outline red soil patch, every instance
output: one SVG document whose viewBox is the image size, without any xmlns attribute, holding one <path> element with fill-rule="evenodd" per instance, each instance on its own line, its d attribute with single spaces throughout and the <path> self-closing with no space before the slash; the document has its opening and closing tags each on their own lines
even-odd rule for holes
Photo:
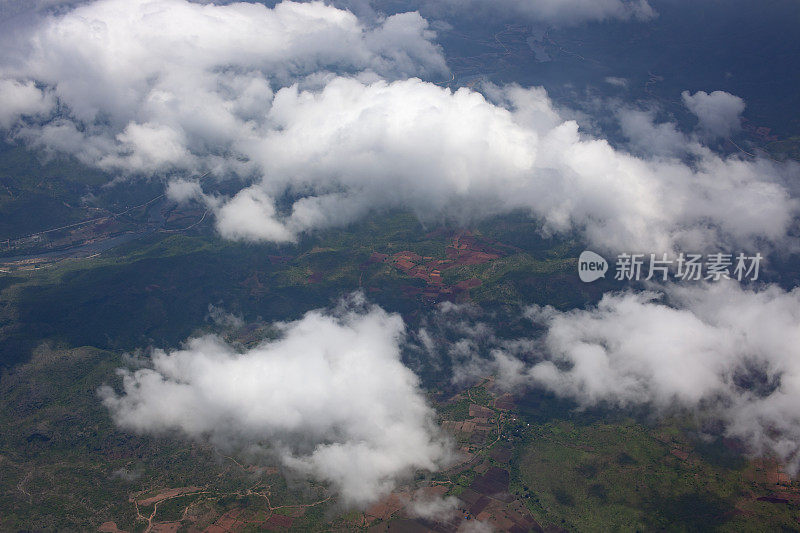
<svg viewBox="0 0 800 533">
<path fill-rule="evenodd" d="M 99 526 L 98 531 L 102 533 L 125 533 L 123 530 L 119 529 L 115 522 L 109 521 L 110 522 L 105 522 Z"/>
<path fill-rule="evenodd" d="M 476 478 L 470 486 L 474 491 L 490 495 L 496 495 L 500 493 L 508 492 L 510 476 L 506 470 L 495 467 L 491 467 L 486 474 L 480 477 Z"/>
<path fill-rule="evenodd" d="M 197 492 L 203 490 L 203 488 L 191 486 L 187 487 L 169 489 L 154 496 L 137 501 L 138 505 L 143 506 L 148 506 L 169 498 L 175 497 L 183 494 Z"/>
<path fill-rule="evenodd" d="M 275 530 L 292 528 L 291 527 L 294 521 L 292 517 L 283 515 L 273 514 L 263 525 L 263 529 Z"/>
<path fill-rule="evenodd" d="M 496 409 L 505 410 L 512 410 L 515 408 L 515 404 L 512 394 L 505 394 L 494 401 L 494 405 Z"/>
<path fill-rule="evenodd" d="M 393 493 L 374 504 L 365 511 L 365 516 L 371 521 L 376 519 L 387 520 L 395 513 L 405 506 L 407 499 L 397 494 Z"/>
<path fill-rule="evenodd" d="M 267 291 L 266 287 L 262 284 L 260 280 L 257 272 L 252 272 L 254 273 L 239 284 L 249 290 L 251 295 L 258 295 Z"/>
<path fill-rule="evenodd" d="M 455 287 L 460 290 L 464 291 L 468 291 L 468 290 L 482 285 L 482 280 L 475 278 L 473 278 L 468 280 L 462 281 L 456 284 Z"/>
<path fill-rule="evenodd" d="M 674 448 L 671 450 L 671 454 L 683 461 L 687 461 L 689 457 L 689 453 L 686 451 L 682 450 L 678 448 Z"/>
<path fill-rule="evenodd" d="M 494 417 L 494 411 L 486 407 L 476 404 L 471 404 L 469 407 L 469 416 L 475 418 L 484 418 L 489 419 Z"/>
<path fill-rule="evenodd" d="M 244 511 L 243 509 L 234 509 L 222 515 L 212 524 L 206 529 L 206 533 L 226 533 L 240 530 L 244 528 L 246 522 L 240 519 L 240 517 Z"/>
<path fill-rule="evenodd" d="M 407 296 L 421 296 L 428 299 L 448 300 L 458 296 L 465 296 L 468 300 L 468 291 L 482 284 L 481 280 L 474 278 L 462 281 L 450 286 L 444 283 L 441 271 L 461 266 L 483 264 L 501 257 L 501 252 L 485 244 L 479 242 L 474 236 L 467 232 L 462 232 L 455 235 L 450 245 L 446 246 L 445 253 L 448 259 L 435 259 L 431 257 L 423 257 L 413 251 L 401 251 L 390 256 L 386 254 L 375 252 L 370 256 L 369 263 L 385 263 L 390 264 L 408 276 L 423 280 L 427 283 L 428 287 L 423 290 L 419 289 L 404 291 Z"/>
</svg>

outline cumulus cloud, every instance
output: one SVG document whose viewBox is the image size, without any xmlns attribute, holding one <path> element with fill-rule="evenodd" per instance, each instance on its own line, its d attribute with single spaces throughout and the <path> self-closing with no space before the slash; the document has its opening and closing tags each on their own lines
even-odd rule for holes
<svg viewBox="0 0 800 533">
<path fill-rule="evenodd" d="M 252 135 L 252 121 L 262 118 L 271 100 L 273 86 L 281 86 L 296 78 L 329 70 L 354 73 L 368 71 L 387 78 L 415 75 L 441 75 L 448 70 L 425 20 L 417 13 L 398 13 L 366 27 L 352 13 L 317 2 L 281 2 L 271 9 L 259 4 L 204 5 L 183 0 L 102 0 L 47 16 L 0 39 L 0 78 L 7 87 L 32 87 L 33 81 L 45 87 L 61 107 L 57 119 L 44 128 L 34 125 L 19 135 L 33 142 L 75 152 L 83 161 L 109 169 L 121 168 L 137 172 L 153 172 L 169 167 L 185 168 L 199 164 L 197 157 L 212 166 L 216 156 L 223 161 L 231 141 Z M 4 106 L 4 126 L 28 112 L 27 108 Z"/>
<path fill-rule="evenodd" d="M 357 505 L 369 504 L 392 490 L 397 480 L 419 469 L 433 471 L 449 460 L 449 446 L 441 437 L 434 423 L 434 415 L 419 388 L 417 376 L 400 362 L 399 345 L 405 333 L 402 318 L 366 304 L 358 294 L 334 312 L 312 311 L 295 322 L 277 324 L 283 336 L 241 353 L 215 336 L 190 339 L 183 350 L 152 352 L 152 367 L 121 371 L 123 383 L 120 395 L 107 386 L 100 390 L 101 399 L 121 428 L 140 433 L 161 433 L 175 431 L 193 439 L 207 439 L 216 445 L 242 448 L 267 446 L 288 469 L 332 484 L 347 503 Z"/>
<path fill-rule="evenodd" d="M 798 208 L 783 184 L 788 173 L 797 173 L 796 165 L 777 165 L 764 159 L 753 162 L 719 156 L 698 144 L 691 146 L 697 163 L 691 166 L 676 158 L 638 157 L 611 147 L 605 140 L 582 135 L 574 121 L 562 119 L 543 89 L 513 87 L 491 88 L 492 102 L 477 92 L 462 88 L 455 92 L 415 79 L 392 82 L 333 78 L 321 90 L 303 90 L 294 85 L 277 92 L 268 116 L 273 129 L 238 146 L 263 171 L 264 179 L 256 186 L 272 199 L 288 188 L 307 195 L 285 219 L 264 219 L 265 224 L 281 223 L 291 234 L 328 225 L 340 225 L 372 209 L 405 206 L 425 217 L 467 218 L 524 208 L 543 221 L 546 231 L 563 232 L 579 229 L 597 246 L 616 249 L 669 250 L 679 244 L 699 248 L 728 241 L 746 242 L 758 237 L 780 241 Z M 243 225 L 239 236 L 246 236 L 253 224 Z M 253 187 L 241 194 L 253 196 Z M 229 228 L 223 215 L 219 224 Z"/>
<path fill-rule="evenodd" d="M 682 96 L 683 103 L 699 120 L 698 126 L 702 132 L 711 137 L 726 137 L 741 128 L 741 115 L 745 108 L 745 101 L 738 97 L 723 91 L 715 91 L 711 93 L 699 91 L 691 95 L 689 91 L 683 91 Z"/>
<path fill-rule="evenodd" d="M 273 200 L 262 190 L 258 188 L 249 188 L 240 192 L 217 211 L 217 227 L 220 233 L 225 237 L 237 240 L 283 242 L 293 242 L 296 235 L 276 219 L 276 211 Z"/>
<path fill-rule="evenodd" d="M 546 325 L 547 331 L 542 340 L 543 360 L 529 366 L 511 355 L 498 352 L 494 356 L 499 381 L 510 387 L 537 385 L 586 406 L 602 403 L 623 406 L 647 404 L 661 411 L 676 406 L 705 410 L 724 421 L 726 434 L 743 440 L 757 453 L 774 453 L 785 461 L 795 473 L 800 467 L 800 340 L 800 288 L 787 292 L 775 285 L 759 289 L 745 289 L 735 282 L 696 286 L 669 286 L 664 289 L 668 302 L 662 301 L 663 294 L 649 292 L 606 294 L 595 308 L 562 312 L 550 308 L 532 307 L 528 313 L 534 321 Z"/>
<path fill-rule="evenodd" d="M 241 177 L 248 185 L 230 199 L 207 196 L 185 182 L 169 188 L 175 198 L 199 197 L 215 212 L 219 233 L 236 240 L 292 242 L 303 232 L 347 224 L 376 209 L 407 208 L 428 219 L 466 220 L 517 209 L 528 210 L 549 233 L 581 231 L 596 248 L 635 251 L 668 251 L 681 247 L 697 250 L 733 242 L 742 247 L 757 239 L 782 242 L 799 206 L 784 185 L 799 174 L 797 164 L 721 157 L 694 140 L 682 137 L 671 124 L 655 125 L 649 116 L 630 114 L 622 123 L 627 134 L 641 140 L 633 154 L 612 147 L 606 140 L 587 135 L 555 108 L 543 88 L 485 86 L 482 93 L 464 88 L 454 92 L 418 78 L 402 78 L 447 71 L 426 21 L 417 13 L 401 13 L 366 25 L 349 12 L 319 3 L 282 2 L 271 9 L 259 4 L 202 5 L 181 0 L 101 0 L 46 19 L 23 42 L 0 55 L 0 76 L 31 100 L 55 98 L 60 110 L 45 123 L 22 120 L 14 135 L 33 144 L 71 153 L 88 163 L 128 173 L 208 172 Z M 276 207 L 275 198 L 299 198 L 287 211 Z M 691 102 L 704 101 L 698 92 Z"/>
</svg>

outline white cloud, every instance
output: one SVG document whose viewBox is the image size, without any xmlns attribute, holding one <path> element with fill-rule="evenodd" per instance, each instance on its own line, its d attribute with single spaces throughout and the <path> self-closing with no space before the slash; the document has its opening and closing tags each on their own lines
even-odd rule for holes
<svg viewBox="0 0 800 533">
<path fill-rule="evenodd" d="M 597 249 L 666 252 L 680 246 L 697 250 L 734 243 L 741 249 L 757 239 L 783 244 L 799 205 L 783 185 L 799 174 L 797 164 L 721 157 L 668 124 L 654 124 L 651 115 L 630 113 L 623 119 L 623 131 L 636 140 L 633 154 L 614 149 L 607 141 L 580 133 L 576 122 L 564 118 L 541 88 L 484 86 L 485 95 L 465 88 L 454 92 L 416 78 L 391 81 L 412 74 L 426 75 L 447 70 L 426 21 L 416 13 L 399 14 L 366 26 L 351 13 L 320 3 L 280 2 L 273 10 L 258 4 L 201 5 L 183 0 L 101 0 L 49 18 L 30 31 L 25 43 L 0 54 L 0 77 L 33 90 L 31 79 L 45 85 L 64 111 L 44 125 L 24 121 L 15 127 L 16 136 L 36 145 L 72 153 L 89 164 L 124 173 L 212 172 L 217 175 L 238 175 L 249 184 L 231 199 L 204 197 L 216 214 L 219 233 L 233 239 L 291 242 L 302 232 L 348 224 L 371 211 L 397 207 L 410 209 L 427 219 L 449 218 L 459 222 L 522 208 L 543 221 L 546 232 L 581 231 Z M 278 212 L 273 201 L 287 193 L 299 198 L 288 216 Z M 561 9 L 587 7 L 583 3 L 566 2 Z M 681 159 L 690 153 L 691 165 Z"/>
<path fill-rule="evenodd" d="M 507 354 L 497 353 L 498 380 L 512 387 L 526 384 L 544 387 L 561 396 L 573 398 L 582 405 L 594 405 L 603 402 L 624 406 L 647 404 L 661 410 L 678 406 L 710 412 L 724 421 L 727 435 L 743 439 L 756 453 L 776 453 L 796 472 L 800 466 L 800 330 L 800 288 L 787 292 L 774 285 L 758 290 L 743 289 L 735 282 L 696 286 L 670 286 L 665 289 L 670 305 L 661 301 L 658 294 L 654 292 L 606 294 L 596 308 L 561 312 L 548 308 L 532 307 L 529 316 L 548 327 L 543 340 L 544 360 L 529 366 Z"/>
<path fill-rule="evenodd" d="M 453 518 L 458 513 L 459 501 L 456 497 L 451 496 L 447 497 L 439 497 L 435 495 L 424 493 L 426 492 L 421 490 L 416 493 L 407 506 L 409 513 L 413 516 L 429 520 L 442 521 L 447 521 Z"/>
<path fill-rule="evenodd" d="M 254 121 L 262 120 L 272 100 L 272 86 L 282 86 L 295 78 L 330 70 L 355 73 L 369 71 L 388 78 L 416 75 L 443 76 L 447 70 L 441 51 L 431 40 L 434 36 L 418 13 L 397 14 L 366 27 L 352 13 L 316 2 L 281 2 L 271 9 L 256 3 L 202 4 L 181 0 L 102 0 L 44 17 L 0 38 L 0 80 L 18 85 L 42 84 L 61 105 L 58 131 L 33 125 L 19 136 L 58 149 L 70 147 L 83 161 L 110 169 L 119 168 L 133 172 L 154 172 L 169 166 L 193 167 L 202 163 L 212 168 L 221 164 L 235 165 L 235 161 L 226 161 L 230 141 L 251 136 Z"/>
<path fill-rule="evenodd" d="M 74 154 L 87 163 L 132 174 L 209 171 L 246 177 L 248 185 L 231 198 L 206 197 L 196 182 L 176 179 L 167 190 L 173 200 L 202 199 L 216 214 L 219 233 L 231 239 L 292 242 L 300 232 L 347 224 L 373 210 L 406 207 L 425 219 L 466 220 L 522 208 L 553 232 L 581 231 L 596 248 L 626 251 L 668 252 L 679 246 L 695 251 L 763 240 L 784 246 L 799 205 L 784 185 L 800 175 L 797 164 L 719 156 L 697 140 L 728 135 L 737 129 L 745 102 L 725 92 L 682 94 L 685 105 L 698 117 L 700 135 L 684 135 L 671 123 L 656 123 L 654 112 L 622 109 L 618 115 L 632 154 L 586 134 L 556 109 L 543 89 L 512 86 L 452 91 L 410 76 L 432 79 L 448 69 L 426 21 L 416 12 L 364 22 L 349 12 L 318 2 L 281 2 L 272 9 L 255 3 L 203 4 L 180 0 L 102 0 L 52 14 L 0 36 L 0 126 L 30 143 Z M 398 359 L 402 320 L 373 307 L 366 312 L 312 313 L 284 327 L 284 337 L 240 354 L 215 336 L 192 339 L 182 351 L 153 353 L 153 367 L 125 373 L 122 395 L 103 389 L 104 401 L 122 427 L 139 432 L 178 431 L 191 437 L 244 446 L 268 441 L 286 466 L 335 485 L 350 502 L 364 503 L 389 490 L 397 479 L 416 469 L 436 469 L 447 456 L 415 377 Z M 671 308 L 648 294 L 607 295 L 596 309 L 564 313 L 537 311 L 550 327 L 544 340 L 553 358 L 573 365 L 568 370 L 549 361 L 527 367 L 508 349 L 493 352 L 500 381 L 515 385 L 536 383 L 585 403 L 716 405 L 727 422 L 727 431 L 798 466 L 800 371 L 798 364 L 800 294 L 771 287 L 757 293 L 723 283 L 709 288 L 668 288 Z M 649 18 L 655 15 L 646 1 L 600 0 L 472 0 L 457 9 L 504 9 L 532 20 L 562 25 L 609 19 Z M 491 332 L 471 328 L 446 356 L 466 368 L 456 379 L 468 379 L 484 368 L 476 355 L 491 339 Z M 286 216 L 277 211 L 274 199 L 289 193 L 300 197 Z M 764 381 L 762 393 L 740 384 L 747 379 Z M 420 343 L 432 351 L 431 338 L 420 332 Z"/>
<path fill-rule="evenodd" d="M 645 154 L 668 157 L 679 157 L 702 148 L 699 144 L 679 131 L 674 123 L 668 122 L 657 123 L 654 110 L 643 110 L 628 108 L 621 108 L 616 112 L 623 134 L 629 141 L 629 146 L 636 154 Z"/>
<path fill-rule="evenodd" d="M 256 241 L 263 240 L 274 242 L 293 242 L 296 236 L 275 219 L 276 214 L 273 200 L 261 189 L 252 187 L 239 192 L 236 196 L 221 207 L 217 213 L 218 218 L 217 225 L 219 232 L 224 236 L 232 239 Z"/>
<path fill-rule="evenodd" d="M 682 101 L 690 111 L 697 116 L 699 122 L 698 126 L 703 133 L 711 137 L 726 137 L 741 128 L 741 115 L 745 108 L 745 103 L 741 98 L 723 91 L 715 91 L 709 94 L 703 91 L 699 91 L 692 95 L 687 90 L 682 93 Z"/>
<path fill-rule="evenodd" d="M 207 319 L 209 319 L 217 326 L 230 329 L 241 329 L 245 324 L 244 319 L 240 316 L 225 311 L 219 307 L 209 303 Z"/>
<path fill-rule="evenodd" d="M 23 116 L 47 115 L 55 104 L 54 97 L 36 87 L 32 81 L 22 82 L 11 80 L 0 79 L 0 129 L 9 128 Z"/>
<path fill-rule="evenodd" d="M 464 88 L 454 92 L 416 79 L 386 83 L 333 78 L 320 90 L 301 90 L 295 86 L 278 90 L 268 116 L 271 129 L 236 146 L 262 169 L 264 177 L 259 186 L 272 198 L 287 188 L 308 194 L 295 214 L 280 221 L 290 233 L 345 223 L 371 209 L 406 206 L 426 218 L 449 217 L 457 220 L 523 208 L 543 220 L 548 231 L 584 230 L 589 241 L 603 249 L 670 250 L 678 244 L 698 249 L 731 241 L 748 242 L 757 237 L 781 241 L 798 207 L 782 184 L 786 173 L 797 173 L 797 166 L 720 157 L 696 143 L 689 146 L 697 162 L 692 167 L 672 157 L 642 158 L 614 149 L 604 140 L 581 135 L 575 122 L 562 119 L 542 89 L 491 88 L 488 92 L 498 103 L 489 102 L 481 94 Z"/>
<path fill-rule="evenodd" d="M 117 136 L 122 154 L 116 154 L 105 157 L 100 161 L 101 166 L 135 168 L 144 172 L 153 172 L 175 165 L 181 167 L 190 166 L 192 157 L 186 146 L 186 141 L 182 132 L 164 125 L 150 123 L 142 124 L 131 123 Z"/>
<path fill-rule="evenodd" d="M 616 77 L 609 76 L 604 78 L 605 82 L 612 86 L 624 88 L 628 86 L 628 81 L 626 78 Z"/>
<path fill-rule="evenodd" d="M 184 349 L 171 352 L 153 351 L 151 368 L 123 372 L 123 390 L 119 396 L 107 387 L 100 390 L 103 402 L 123 429 L 143 433 L 178 432 L 190 438 L 207 439 L 216 444 L 229 447 L 268 446 L 286 466 L 299 473 L 332 483 L 347 503 L 361 505 L 375 501 L 392 489 L 397 480 L 419 469 L 436 470 L 449 459 L 450 449 L 435 426 L 433 413 L 419 388 L 418 377 L 400 362 L 399 344 L 405 332 L 401 317 L 367 305 L 356 295 L 346 306 L 331 314 L 313 310 L 297 321 L 279 325 L 283 337 L 240 353 L 214 335 L 189 340 Z"/>
<path fill-rule="evenodd" d="M 204 198 L 203 192 L 201 186 L 197 181 L 181 179 L 174 179 L 169 182 L 166 191 L 167 197 L 176 202 L 180 203 L 184 203 L 194 199 L 200 199 Z"/>
</svg>

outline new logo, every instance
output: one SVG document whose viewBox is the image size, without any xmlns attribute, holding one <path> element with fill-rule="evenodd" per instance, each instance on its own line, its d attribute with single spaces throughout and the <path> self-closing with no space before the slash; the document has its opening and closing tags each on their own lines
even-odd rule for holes
<svg viewBox="0 0 800 533">
<path fill-rule="evenodd" d="M 604 277 L 608 269 L 608 262 L 601 256 L 588 250 L 581 253 L 578 260 L 578 271 L 581 281 L 588 283 Z"/>
</svg>

